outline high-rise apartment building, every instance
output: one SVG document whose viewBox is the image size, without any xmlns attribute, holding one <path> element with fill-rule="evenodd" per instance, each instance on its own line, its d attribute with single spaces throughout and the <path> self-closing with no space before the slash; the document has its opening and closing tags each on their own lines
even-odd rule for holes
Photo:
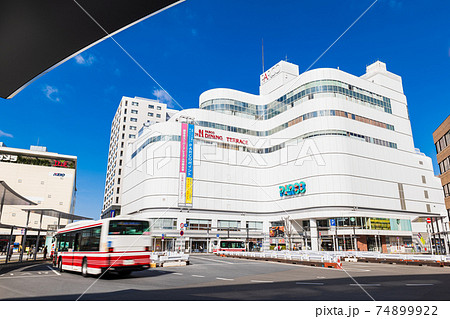
<svg viewBox="0 0 450 319">
<path fill-rule="evenodd" d="M 445 203 L 447 212 L 450 219 L 450 114 L 446 119 L 436 130 L 433 134 L 433 137 L 436 148 L 437 154 L 437 161 L 439 165 L 441 182 L 443 189 L 445 197 Z"/>
<path fill-rule="evenodd" d="M 108 158 L 108 162 L 102 211 L 102 218 L 120 215 L 121 199 L 121 179 L 126 150 L 128 143 L 133 143 L 138 136 L 140 129 L 145 125 L 158 122 L 164 122 L 169 118 L 171 114 L 170 110 L 167 110 L 167 105 L 156 100 L 137 97 L 132 98 L 123 96 L 112 121 Z"/>
</svg>

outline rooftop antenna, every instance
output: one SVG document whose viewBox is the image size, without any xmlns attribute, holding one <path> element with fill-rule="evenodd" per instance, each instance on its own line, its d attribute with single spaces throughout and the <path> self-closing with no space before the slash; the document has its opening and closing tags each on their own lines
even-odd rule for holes
<svg viewBox="0 0 450 319">
<path fill-rule="evenodd" d="M 287 63 L 288 61 L 288 57 L 286 53 L 285 60 Z"/>
<path fill-rule="evenodd" d="M 265 71 L 264 62 L 264 48 L 263 37 L 262 40 L 262 73 L 266 72 Z"/>
</svg>

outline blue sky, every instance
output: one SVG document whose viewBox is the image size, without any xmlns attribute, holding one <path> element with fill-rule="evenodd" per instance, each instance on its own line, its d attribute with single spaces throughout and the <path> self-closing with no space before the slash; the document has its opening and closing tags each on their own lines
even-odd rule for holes
<svg viewBox="0 0 450 319">
<path fill-rule="evenodd" d="M 115 38 L 173 97 L 184 108 L 198 107 L 198 96 L 206 90 L 219 87 L 232 88 L 257 94 L 261 69 L 261 39 L 264 38 L 265 63 L 266 69 L 283 59 L 299 65 L 301 73 L 375 0 L 257 1 L 231 1 L 189 0 L 140 23 L 118 34 Z M 150 98 L 161 95 L 160 88 L 109 38 L 36 80 L 11 100 L 0 100 L 0 139 L 10 147 L 25 148 L 38 143 L 47 146 L 49 151 L 78 156 L 77 193 L 76 213 L 98 219 L 101 210 L 108 151 L 111 120 L 122 96 L 138 96 Z M 355 75 L 363 75 L 366 66 L 379 59 L 387 64 L 388 70 L 401 76 L 408 101 L 415 145 L 436 162 L 432 133 L 450 113 L 450 3 L 446 1 L 379 0 L 312 68 L 335 67 Z"/>
</svg>

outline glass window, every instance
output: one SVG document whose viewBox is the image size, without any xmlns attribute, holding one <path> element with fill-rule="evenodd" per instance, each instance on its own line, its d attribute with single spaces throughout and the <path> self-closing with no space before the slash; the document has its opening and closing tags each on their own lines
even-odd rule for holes
<svg viewBox="0 0 450 319">
<path fill-rule="evenodd" d="M 262 231 L 263 229 L 263 222 L 257 221 L 247 221 L 246 224 L 246 228 L 250 229 L 251 230 L 258 230 Z"/>
<path fill-rule="evenodd" d="M 100 243 L 101 227 L 99 226 L 100 227 L 96 227 L 84 230 L 80 233 L 81 237 L 78 251 L 99 251 L 100 247 Z"/>
<path fill-rule="evenodd" d="M 134 134 L 129 134 L 129 138 L 134 138 L 137 136 Z"/>
<path fill-rule="evenodd" d="M 132 102 L 132 106 L 137 106 L 140 104 L 137 102 Z"/>
<path fill-rule="evenodd" d="M 160 219 L 153 218 L 155 219 L 150 219 L 150 225 L 151 229 L 176 229 L 177 220 L 173 218 L 158 218 Z"/>
<path fill-rule="evenodd" d="M 191 230 L 206 230 L 211 228 L 211 220 L 193 219 L 187 219 L 188 228 Z"/>
<path fill-rule="evenodd" d="M 161 118 L 161 114 L 157 114 L 156 116 L 157 118 Z"/>
<path fill-rule="evenodd" d="M 138 114 L 138 110 L 131 110 L 131 113 L 134 114 Z"/>
<path fill-rule="evenodd" d="M 240 227 L 240 221 L 226 220 L 219 220 L 218 223 L 218 230 L 229 230 L 227 229 L 234 230 L 238 230 Z"/>
<path fill-rule="evenodd" d="M 161 106 L 157 106 L 157 110 L 161 110 Z"/>
<path fill-rule="evenodd" d="M 154 105 L 150 105 L 149 103 L 148 108 L 153 109 L 154 109 Z"/>
<path fill-rule="evenodd" d="M 130 121 L 133 122 L 137 122 L 137 118 L 130 118 Z"/>
<path fill-rule="evenodd" d="M 108 235 L 141 235 L 145 232 L 149 231 L 149 221 L 141 221 L 123 220 L 125 221 L 119 220 L 111 220 L 109 224 L 109 230 Z"/>
<path fill-rule="evenodd" d="M 150 112 L 149 111 L 148 116 L 149 116 L 153 117 L 154 113 Z"/>
</svg>

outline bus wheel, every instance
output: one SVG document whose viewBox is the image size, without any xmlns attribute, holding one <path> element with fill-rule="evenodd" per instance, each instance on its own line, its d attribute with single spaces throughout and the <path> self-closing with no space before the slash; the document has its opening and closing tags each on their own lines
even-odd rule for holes
<svg viewBox="0 0 450 319">
<path fill-rule="evenodd" d="M 88 275 L 87 262 L 86 258 L 84 258 L 82 264 L 81 270 L 82 276 L 87 277 Z"/>
<path fill-rule="evenodd" d="M 59 258 L 58 267 L 59 272 L 62 273 L 63 272 L 62 263 L 62 258 Z"/>
</svg>

